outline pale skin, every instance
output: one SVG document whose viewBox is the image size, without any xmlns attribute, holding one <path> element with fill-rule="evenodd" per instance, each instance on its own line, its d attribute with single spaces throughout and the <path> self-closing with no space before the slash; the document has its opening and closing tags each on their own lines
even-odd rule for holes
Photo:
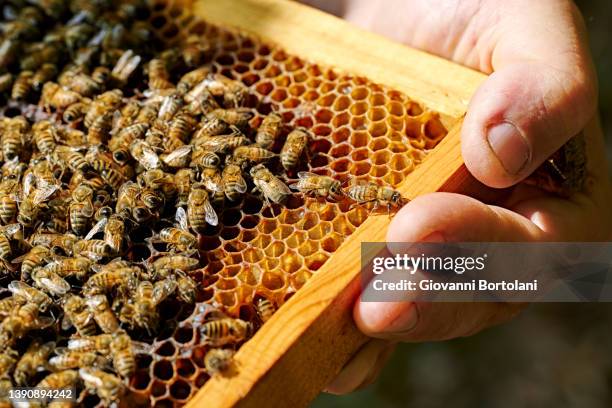
<svg viewBox="0 0 612 408">
<path fill-rule="evenodd" d="M 584 22 L 576 6 L 569 0 L 364 0 L 326 1 L 310 0 L 306 2 L 334 13 L 361 27 L 490 74 L 470 101 L 461 136 L 463 157 L 470 172 L 484 184 L 494 187 L 508 187 L 518 184 L 569 139 L 583 129 L 587 140 L 588 178 L 585 190 L 568 198 L 561 198 L 523 184 L 518 185 L 504 206 L 491 206 L 459 194 L 435 193 L 419 197 L 402 208 L 394 218 L 387 234 L 388 242 L 497 241 L 607 241 L 612 238 L 612 191 L 608 175 L 603 136 L 597 120 L 597 81 L 585 34 Z M 361 349 L 328 387 L 326 391 L 339 394 L 350 392 L 374 381 L 397 342 L 437 341 L 472 335 L 491 326 L 507 321 L 518 314 L 525 305 L 501 303 L 416 303 L 407 298 L 405 302 L 375 303 L 356 301 L 353 318 L 360 329 L 374 339 Z"/>
</svg>

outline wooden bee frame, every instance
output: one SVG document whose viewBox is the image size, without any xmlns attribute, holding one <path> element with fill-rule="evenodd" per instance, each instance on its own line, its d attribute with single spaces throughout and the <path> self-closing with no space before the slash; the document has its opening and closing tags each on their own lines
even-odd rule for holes
<svg viewBox="0 0 612 408">
<path fill-rule="evenodd" d="M 444 139 L 402 183 L 399 188 L 403 196 L 411 199 L 419 195 L 437 191 L 461 192 L 487 199 L 496 195 L 469 175 L 461 158 L 459 128 L 470 97 L 485 78 L 483 74 L 415 49 L 411 49 L 354 27 L 339 19 L 303 5 L 285 0 L 196 0 L 192 6 L 185 0 L 182 7 L 191 7 L 194 15 L 212 24 L 244 31 L 278 45 L 290 53 L 319 64 L 364 77 L 402 92 L 427 107 L 438 112 L 445 126 L 452 129 Z M 389 217 L 370 217 L 350 236 L 320 269 L 235 355 L 235 375 L 213 376 L 187 404 L 191 407 L 202 406 L 215 407 L 306 406 L 332 380 L 354 353 L 369 340 L 357 330 L 352 320 L 352 306 L 359 291 L 360 247 L 361 241 L 384 241 Z"/>
</svg>

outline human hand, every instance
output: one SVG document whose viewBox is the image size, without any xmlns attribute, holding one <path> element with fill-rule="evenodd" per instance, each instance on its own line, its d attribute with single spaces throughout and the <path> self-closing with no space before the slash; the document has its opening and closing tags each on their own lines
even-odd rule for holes
<svg viewBox="0 0 612 408">
<path fill-rule="evenodd" d="M 471 99 L 462 130 L 462 152 L 467 167 L 478 180 L 492 187 L 508 187 L 520 182 L 569 139 L 583 129 L 587 144 L 588 172 L 584 190 L 566 198 L 559 198 L 532 186 L 518 185 L 503 207 L 490 206 L 468 197 L 450 193 L 434 193 L 417 198 L 401 209 L 392 222 L 387 237 L 388 242 L 447 241 L 604 241 L 610 239 L 612 195 L 604 153 L 603 138 L 596 119 L 597 83 L 585 36 L 584 23 L 575 5 L 570 0 L 516 1 L 473 0 L 389 0 L 385 1 L 347 0 L 339 6 L 337 2 L 323 2 L 351 22 L 399 41 L 491 74 Z M 441 340 L 470 335 L 492 325 L 508 320 L 519 312 L 521 305 L 505 303 L 432 303 L 412 302 L 406 297 L 405 302 L 383 303 L 356 302 L 353 316 L 359 328 L 369 336 L 379 339 L 369 343 L 353 359 L 328 388 L 331 393 L 346 393 L 366 384 L 375 378 L 395 342 Z"/>
</svg>

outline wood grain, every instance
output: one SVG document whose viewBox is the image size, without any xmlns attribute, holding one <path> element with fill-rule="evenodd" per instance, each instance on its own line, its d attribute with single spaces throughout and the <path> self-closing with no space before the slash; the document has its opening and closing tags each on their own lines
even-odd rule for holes
<svg viewBox="0 0 612 408">
<path fill-rule="evenodd" d="M 465 169 L 460 152 L 460 119 L 466 111 L 469 98 L 484 79 L 484 75 L 422 52 L 411 49 L 358 29 L 336 18 L 293 2 L 282 0 L 200 0 L 195 3 L 194 12 L 209 22 L 242 30 L 276 43 L 289 52 L 322 65 L 330 66 L 355 75 L 360 75 L 403 92 L 444 116 L 445 124 L 458 123 L 447 136 L 401 184 L 399 190 L 408 198 L 435 191 L 462 191 L 482 193 L 482 185 L 478 185 Z M 352 306 L 360 289 L 361 242 L 384 241 L 390 219 L 386 216 L 374 216 L 367 219 L 305 285 L 240 349 L 235 358 L 237 375 L 231 377 L 213 376 L 193 398 L 187 406 L 226 407 L 266 407 L 305 406 L 330 382 L 348 360 L 368 339 L 357 330 L 352 321 Z"/>
</svg>

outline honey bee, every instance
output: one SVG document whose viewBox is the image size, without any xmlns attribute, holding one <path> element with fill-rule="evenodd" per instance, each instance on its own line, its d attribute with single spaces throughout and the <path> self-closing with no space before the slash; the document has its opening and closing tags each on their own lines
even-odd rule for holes
<svg viewBox="0 0 612 408">
<path fill-rule="evenodd" d="M 11 240 L 14 234 L 18 232 L 21 228 L 20 224 L 9 224 L 11 225 L 4 226 L 0 228 L 0 260 L 7 263 L 13 252 L 11 245 Z"/>
<path fill-rule="evenodd" d="M 203 324 L 200 328 L 200 330 L 204 343 L 216 347 L 226 345 L 232 343 L 238 343 L 243 341 L 250 337 L 253 333 L 253 327 L 251 323 L 240 319 L 228 318 L 221 318 L 215 320 L 209 321 Z"/>
<path fill-rule="evenodd" d="M 162 274 L 166 271 L 171 270 L 180 270 L 184 272 L 188 272 L 197 268 L 199 264 L 199 260 L 188 256 L 178 254 L 176 255 L 166 255 L 161 257 L 157 259 L 151 264 L 151 268 L 154 273 L 158 274 Z"/>
<path fill-rule="evenodd" d="M 341 182 L 330 177 L 307 172 L 298 172 L 299 181 L 288 186 L 291 188 L 297 190 L 305 194 L 313 195 L 319 197 L 331 197 L 336 199 L 342 195 Z"/>
<path fill-rule="evenodd" d="M 114 135 L 113 135 L 108 144 L 109 148 L 113 153 L 114 159 L 119 162 L 127 160 L 128 154 L 124 152 L 128 151 L 131 145 L 135 140 L 142 139 L 149 128 L 149 124 L 140 122 L 122 128 Z M 125 156 L 121 157 L 115 156 L 119 150 Z"/>
<path fill-rule="evenodd" d="M 93 120 L 93 121 L 88 129 L 87 137 L 87 141 L 90 145 L 94 145 L 99 144 L 106 142 L 109 136 L 112 125 L 113 114 L 112 111 L 108 111 Z"/>
<path fill-rule="evenodd" d="M 263 164 L 261 164 L 251 168 L 250 173 L 256 188 L 260 190 L 266 200 L 266 201 L 278 204 L 284 201 L 291 193 L 290 189 L 280 179 L 273 175 L 271 171 L 266 168 Z"/>
<path fill-rule="evenodd" d="M 160 58 L 155 58 L 149 61 L 147 68 L 148 74 L 148 82 L 150 89 L 156 90 L 163 89 L 173 88 L 173 84 L 169 80 L 170 75 L 169 75 L 166 63 L 167 62 Z"/>
<path fill-rule="evenodd" d="M 38 122 L 32 127 L 33 137 L 35 143 L 38 149 L 42 154 L 46 155 L 50 155 L 54 150 L 56 146 L 56 140 L 58 139 L 56 127 L 52 123 L 47 120 L 43 120 Z"/>
<path fill-rule="evenodd" d="M 275 143 L 279 136 L 282 129 L 283 122 L 283 118 L 278 113 L 272 112 L 264 118 L 262 122 L 257 131 L 255 142 L 264 149 L 271 149 Z"/>
<path fill-rule="evenodd" d="M 21 262 L 21 279 L 25 281 L 26 280 L 30 279 L 30 276 L 33 269 L 43 264 L 50 253 L 50 249 L 42 245 L 38 245 L 33 247 L 25 254 L 23 256 L 13 260 L 13 263 L 17 263 Z"/>
<path fill-rule="evenodd" d="M 119 323 L 111 308 L 105 295 L 99 294 L 101 295 L 94 295 L 86 299 L 86 303 L 90 310 L 96 323 L 104 333 L 115 333 L 119 328 Z"/>
<path fill-rule="evenodd" d="M 9 91 L 12 87 L 13 83 L 13 75 L 10 73 L 5 73 L 1 75 L 0 76 L 0 93 L 5 93 Z"/>
<path fill-rule="evenodd" d="M 216 169 L 220 166 L 221 160 L 218 154 L 198 148 L 197 148 L 192 156 L 192 160 L 191 165 L 195 167 L 209 168 Z"/>
<path fill-rule="evenodd" d="M 161 106 L 161 102 L 152 101 L 147 102 L 149 103 L 145 103 L 139 111 L 134 121 L 136 123 L 150 123 L 158 117 Z"/>
<path fill-rule="evenodd" d="M 276 154 L 257 145 L 247 145 L 245 146 L 240 146 L 235 149 L 232 154 L 234 161 L 238 163 L 247 162 L 256 164 L 262 162 L 267 161 L 276 156 Z"/>
<path fill-rule="evenodd" d="M 0 354 L 0 378 L 6 378 L 10 377 L 10 374 L 13 370 L 17 362 L 18 353 L 12 349 L 4 350 L 2 354 Z"/>
<path fill-rule="evenodd" d="M 183 99 L 177 94 L 174 93 L 170 95 L 165 96 L 159 109 L 157 117 L 162 123 L 166 123 L 173 119 L 173 118 L 183 105 Z"/>
<path fill-rule="evenodd" d="M 346 195 L 360 205 L 368 203 L 374 203 L 374 211 L 381 205 L 386 205 L 389 212 L 390 212 L 392 208 L 398 208 L 402 206 L 405 201 L 399 192 L 388 186 L 380 186 L 373 182 L 359 183 L 354 184 L 347 189 Z"/>
<path fill-rule="evenodd" d="M 35 72 L 33 76 L 31 81 L 33 89 L 38 92 L 42 90 L 42 88 L 45 83 L 54 79 L 58 72 L 56 64 L 45 63 Z"/>
<path fill-rule="evenodd" d="M 144 328 L 149 332 L 157 326 L 158 322 L 158 314 L 156 308 L 157 302 L 156 304 L 155 297 L 156 293 L 154 285 L 149 281 L 145 280 L 140 282 L 137 287 L 134 298 L 133 309 L 133 320 L 128 323 L 132 326 L 136 326 Z"/>
<path fill-rule="evenodd" d="M 298 128 L 290 132 L 283 146 L 280 154 L 281 164 L 285 170 L 290 170 L 296 166 L 304 154 L 307 144 L 310 138 L 309 132 L 303 128 Z"/>
<path fill-rule="evenodd" d="M 61 145 L 57 145 L 52 154 L 52 157 L 55 162 L 59 163 L 62 167 L 67 168 L 74 172 L 87 172 L 91 167 L 87 161 L 82 153 L 80 153 L 79 149 Z"/>
<path fill-rule="evenodd" d="M 241 128 L 246 127 L 253 116 L 253 113 L 251 109 L 247 108 L 234 108 L 232 109 L 217 109 L 213 110 L 206 115 L 206 119 L 209 120 L 219 119 L 231 125 Z"/>
<path fill-rule="evenodd" d="M 13 309 L 23 302 L 18 301 L 14 296 L 9 296 L 0 300 L 0 321 L 4 320 L 12 311 Z"/>
<path fill-rule="evenodd" d="M 102 401 L 107 405 L 118 400 L 125 390 L 125 386 L 120 378 L 112 374 L 107 373 L 97 368 L 84 367 L 79 369 L 78 374 L 83 381 L 86 388 L 92 392 L 95 392 Z"/>
<path fill-rule="evenodd" d="M 92 263 L 89 259 L 81 256 L 77 256 L 72 258 L 63 258 L 55 260 L 42 267 L 40 271 L 56 274 L 63 278 L 73 276 L 80 280 L 86 276 L 90 270 Z"/>
<path fill-rule="evenodd" d="M 44 84 L 41 92 L 40 103 L 43 106 L 58 109 L 64 109 L 80 101 L 82 97 L 77 93 L 65 88 L 54 82 L 49 81 Z"/>
<path fill-rule="evenodd" d="M 48 233 L 36 232 L 29 239 L 30 244 L 34 246 L 43 246 L 50 249 L 52 253 L 72 254 L 72 249 L 75 243 L 78 239 L 75 235 L 71 234 Z"/>
<path fill-rule="evenodd" d="M 49 317 L 39 316 L 39 305 L 29 302 L 13 310 L 10 315 L 5 318 L 0 324 L 0 347 L 4 349 L 11 346 L 16 340 L 25 336 L 28 331 L 47 327 L 54 323 L 54 319 Z"/>
<path fill-rule="evenodd" d="M 91 167 L 96 171 L 109 186 L 116 190 L 120 188 L 127 180 L 127 178 L 119 169 L 115 168 L 112 164 L 105 160 L 99 159 L 94 159 L 91 163 Z"/>
<path fill-rule="evenodd" d="M 234 134 L 228 135 L 213 136 L 202 139 L 196 141 L 196 148 L 204 151 L 216 153 L 221 153 L 236 149 L 237 147 L 249 144 L 249 139 L 241 134 Z"/>
<path fill-rule="evenodd" d="M 154 169 L 152 170 L 148 170 L 142 173 L 138 177 L 138 182 L 141 187 L 148 187 L 157 191 L 161 191 L 166 199 L 170 199 L 176 195 L 177 191 L 173 176 L 159 169 Z"/>
<path fill-rule="evenodd" d="M 70 350 L 87 352 L 88 351 L 93 351 L 97 352 L 102 355 L 108 355 L 110 352 L 110 346 L 112 342 L 114 335 L 105 333 L 101 334 L 92 336 L 82 336 L 84 337 L 70 339 L 68 342 L 68 349 Z"/>
<path fill-rule="evenodd" d="M 87 281 L 83 288 L 83 293 L 90 296 L 109 293 L 116 288 L 125 288 L 125 290 L 130 291 L 135 290 L 137 283 L 136 274 L 139 270 L 129 266 L 123 266 L 117 263 L 109 263 L 105 268 L 92 275 Z"/>
<path fill-rule="evenodd" d="M 21 101 L 25 100 L 29 96 L 32 91 L 33 87 L 33 82 L 34 72 L 27 70 L 23 70 L 25 71 L 21 71 L 14 81 L 11 93 L 11 98 L 17 101 Z"/>
<path fill-rule="evenodd" d="M 5 160 L 13 160 L 19 156 L 22 152 L 23 146 L 25 142 L 26 134 L 30 130 L 29 122 L 22 116 L 16 116 L 16 117 L 9 119 L 7 126 L 2 136 L 2 152 Z"/>
<path fill-rule="evenodd" d="M 89 108 L 89 103 L 85 101 L 81 101 L 72 104 L 66 108 L 64 112 L 62 117 L 64 121 L 68 123 L 72 123 L 77 121 L 83 118 Z"/>
<path fill-rule="evenodd" d="M 104 228 L 104 240 L 106 243 L 112 250 L 114 254 L 120 254 L 122 250 L 125 230 L 125 223 L 122 217 L 118 215 L 114 214 L 109 217 Z"/>
<path fill-rule="evenodd" d="M 42 268 L 35 268 L 32 272 L 31 276 L 35 286 L 46 292 L 55 296 L 63 296 L 69 291 L 71 287 L 69 283 L 56 273 Z"/>
<path fill-rule="evenodd" d="M 169 153 L 160 155 L 160 157 L 166 166 L 175 168 L 179 168 L 187 167 L 191 160 L 192 145 L 185 145 L 179 147 L 175 149 Z"/>
<path fill-rule="evenodd" d="M 111 76 L 111 72 L 110 69 L 104 66 L 98 66 L 92 71 L 91 75 L 91 79 L 97 84 L 100 89 L 104 88 Z"/>
<path fill-rule="evenodd" d="M 149 144 L 142 140 L 136 140 L 131 144 L 130 149 L 131 156 L 143 166 L 146 170 L 150 170 L 160 168 L 161 164 L 160 160 L 156 152 Z"/>
<path fill-rule="evenodd" d="M 215 74 L 208 77 L 206 80 L 208 90 L 215 96 L 223 97 L 225 106 L 235 108 L 239 107 L 246 98 L 248 94 L 248 88 L 241 82 L 231 79 L 219 74 Z M 231 123 L 231 122 L 226 120 L 226 122 Z"/>
<path fill-rule="evenodd" d="M 155 307 L 165 300 L 176 291 L 178 284 L 175 275 L 171 274 L 162 279 L 155 282 L 153 286 L 152 299 L 152 303 Z"/>
<path fill-rule="evenodd" d="M 36 176 L 30 172 L 25 178 L 23 194 L 23 200 L 19 208 L 19 212 L 17 216 L 17 221 L 25 227 L 31 227 L 38 221 L 38 217 L 41 210 L 44 206 L 44 202 L 48 200 L 60 187 L 57 185 L 43 184 L 42 186 L 35 188 L 33 186 Z"/>
<path fill-rule="evenodd" d="M 69 295 L 63 299 L 63 306 L 64 314 L 62 322 L 62 328 L 66 330 L 73 326 L 74 326 L 80 336 L 93 336 L 96 332 L 96 326 L 91 312 L 87 306 L 86 300 L 77 295 Z"/>
<path fill-rule="evenodd" d="M 70 369 L 52 373 L 48 375 L 36 385 L 37 388 L 52 389 L 59 389 L 72 388 L 76 386 L 79 379 L 79 375 L 77 371 Z"/>
<path fill-rule="evenodd" d="M 195 281 L 189 276 L 185 273 L 179 270 L 177 273 L 177 288 L 176 288 L 179 299 L 186 303 L 191 304 L 195 303 L 197 295 L 197 285 Z"/>
<path fill-rule="evenodd" d="M 246 192 L 247 188 L 246 182 L 242 174 L 242 170 L 240 166 L 230 161 L 229 161 L 223 169 L 221 177 L 222 179 L 224 192 L 227 198 L 231 201 L 235 201 L 240 198 L 240 196 Z"/>
<path fill-rule="evenodd" d="M 122 101 L 123 97 L 123 92 L 117 88 L 113 90 L 107 91 L 95 97 L 88 110 L 85 116 L 84 123 L 87 128 L 91 127 L 95 120 L 116 109 Z M 111 116 L 111 122 L 112 120 L 112 114 Z"/>
<path fill-rule="evenodd" d="M 20 281 L 13 281 L 8 284 L 8 289 L 12 294 L 13 299 L 19 304 L 32 303 L 38 305 L 39 309 L 44 312 L 52 305 L 53 301 L 47 294 L 37 289 L 30 286 L 24 282 Z"/>
<path fill-rule="evenodd" d="M 64 41 L 70 52 L 74 52 L 80 48 L 85 46 L 90 38 L 94 33 L 94 27 L 86 22 L 82 22 L 67 26 L 63 34 Z"/>
<path fill-rule="evenodd" d="M 209 350 L 206 354 L 204 358 L 204 363 L 207 373 L 211 376 L 218 374 L 222 374 L 226 372 L 230 368 L 232 363 L 232 359 L 235 353 L 235 350 L 214 348 Z"/>
<path fill-rule="evenodd" d="M 55 348 L 55 342 L 50 342 L 42 343 L 42 340 L 38 339 L 34 339 L 30 344 L 25 352 L 18 361 L 14 371 L 13 376 L 17 385 L 24 386 L 28 384 L 30 379 L 34 377 L 38 372 L 46 370 L 47 366 L 47 360 L 49 356 Z"/>
<path fill-rule="evenodd" d="M 133 208 L 137 207 L 138 199 L 140 192 L 140 187 L 135 183 L 131 181 L 128 181 L 119 188 L 116 205 L 116 214 L 126 217 L 131 217 Z"/>
<path fill-rule="evenodd" d="M 132 50 L 126 50 L 121 56 L 113 68 L 111 74 L 112 78 L 119 84 L 123 84 L 127 83 L 129 78 L 135 70 L 136 70 L 142 59 L 139 55 L 135 55 Z"/>
<path fill-rule="evenodd" d="M 75 92 L 84 97 L 91 97 L 100 90 L 100 85 L 91 77 L 84 73 L 80 72 L 73 75 L 70 79 L 67 88 Z"/>
<path fill-rule="evenodd" d="M 184 96 L 184 101 L 188 104 L 185 109 L 189 114 L 194 115 L 207 114 L 213 110 L 221 108 L 213 96 L 208 90 L 206 79 L 197 85 Z"/>
<path fill-rule="evenodd" d="M 84 235 L 86 231 L 92 216 L 94 215 L 94 210 L 92 201 L 94 193 L 93 189 L 86 184 L 80 184 L 72 193 L 72 201 L 69 207 L 69 216 L 71 228 L 74 233 L 78 235 Z"/>
<path fill-rule="evenodd" d="M 201 180 L 202 184 L 208 191 L 213 203 L 218 204 L 223 203 L 225 196 L 225 185 L 221 174 L 217 168 L 203 168 L 201 174 Z M 235 191 L 239 196 L 239 191 L 235 190 L 235 186 L 228 185 L 228 190 L 230 194 Z M 246 192 L 246 184 L 244 190 Z M 230 174 L 226 174 L 228 177 Z"/>
<path fill-rule="evenodd" d="M 4 38 L 0 45 L 0 67 L 5 68 L 9 65 L 13 63 L 17 55 L 20 44 L 19 40 L 12 38 Z"/>
<path fill-rule="evenodd" d="M 191 67 L 199 66 L 205 61 L 207 53 L 209 53 L 211 49 L 211 45 L 200 36 L 196 35 L 189 35 L 187 38 L 181 48 L 182 56 L 184 62 L 186 66 Z M 204 74 L 204 78 L 208 72 Z"/>
<path fill-rule="evenodd" d="M 103 240 L 91 239 L 83 239 L 74 243 L 73 248 L 73 252 L 85 256 L 90 259 L 97 261 L 103 258 L 112 256 L 114 253 L 113 248 L 109 245 Z"/>
<path fill-rule="evenodd" d="M 193 132 L 198 122 L 189 114 L 184 112 L 180 112 L 175 115 L 169 127 L 168 132 L 168 137 L 178 139 L 184 142 L 186 142 L 189 138 Z"/>
<path fill-rule="evenodd" d="M 135 354 L 133 353 L 132 341 L 129 335 L 124 332 L 118 332 L 113 337 L 113 339 L 110 345 L 110 349 L 113 360 L 113 366 L 117 374 L 125 378 L 129 378 L 134 374 L 136 366 Z"/>
<path fill-rule="evenodd" d="M 218 217 L 210 202 L 208 193 L 205 189 L 198 186 L 199 185 L 194 185 L 189 195 L 187 203 L 187 216 L 190 226 L 195 230 L 199 232 L 205 229 L 207 223 L 214 226 L 218 225 Z"/>
<path fill-rule="evenodd" d="M 4 224 L 8 224 L 14 220 L 18 210 L 16 198 L 19 187 L 19 183 L 17 178 L 6 178 L 0 182 L 0 221 Z"/>
<path fill-rule="evenodd" d="M 48 362 L 50 367 L 54 370 L 61 370 L 74 369 L 84 367 L 103 367 L 108 364 L 107 360 L 94 352 L 69 351 L 64 351 L 60 349 L 55 349 L 59 354 L 50 358 Z"/>
<path fill-rule="evenodd" d="M 256 310 L 260 320 L 264 323 L 268 321 L 271 318 L 275 311 L 275 308 L 271 301 L 265 298 L 259 298 L 255 303 Z"/>
<path fill-rule="evenodd" d="M 179 226 L 178 228 L 172 227 L 165 228 L 160 231 L 159 236 L 161 241 L 168 243 L 183 251 L 193 248 L 197 242 L 197 238 L 188 231 L 188 219 L 187 215 L 182 207 L 178 207 L 176 213 L 176 219 Z"/>
<path fill-rule="evenodd" d="M 181 96 L 186 94 L 197 85 L 206 79 L 211 70 L 205 66 L 201 67 L 188 72 L 181 77 L 177 85 L 177 90 Z"/>
<path fill-rule="evenodd" d="M 177 189 L 178 197 L 177 205 L 179 206 L 186 205 L 187 203 L 189 193 L 191 190 L 191 184 L 195 181 L 196 175 L 194 170 L 189 168 L 183 168 L 178 170 L 174 177 Z"/>
<path fill-rule="evenodd" d="M 209 137 L 213 136 L 217 136 L 223 134 L 230 129 L 230 125 L 220 119 L 216 118 L 209 119 L 205 119 L 195 134 L 193 140 L 203 140 Z"/>
</svg>

